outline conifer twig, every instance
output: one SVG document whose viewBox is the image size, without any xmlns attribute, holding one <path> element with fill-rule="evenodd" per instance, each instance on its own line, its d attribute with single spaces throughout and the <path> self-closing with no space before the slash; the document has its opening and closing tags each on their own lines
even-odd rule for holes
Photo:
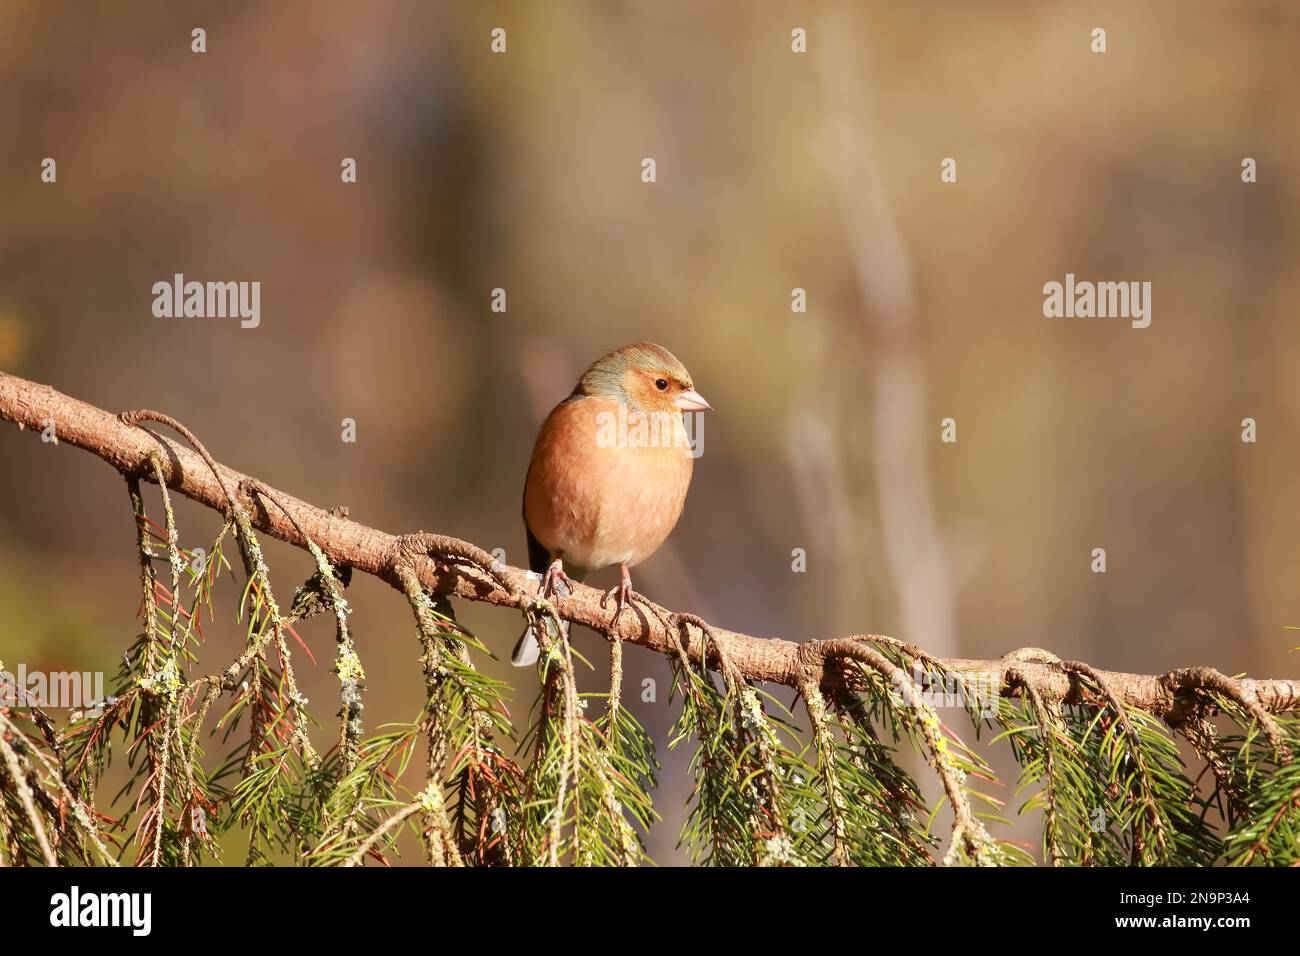
<svg viewBox="0 0 1300 956">
<path fill-rule="evenodd" d="M 144 475 L 151 455 L 160 455 L 169 488 L 225 515 L 234 503 L 252 502 L 237 491 L 249 477 L 217 463 L 197 441 L 192 443 L 199 452 L 43 385 L 0 371 L 0 418 L 39 431 L 47 419 L 56 422 L 60 442 L 92 452 L 126 475 Z M 279 502 L 294 514 L 298 526 L 283 513 L 259 509 L 249 517 L 250 525 L 296 547 L 307 548 L 305 534 L 318 543 L 333 566 L 345 565 L 380 578 L 401 589 L 398 569 L 406 560 L 400 547 L 402 539 L 275 490 Z M 421 534 L 418 539 L 427 551 L 411 562 L 422 587 L 430 594 L 525 609 L 537 600 L 537 582 L 530 580 L 526 570 L 496 563 L 484 549 L 452 537 Z M 1082 703 L 1080 683 L 1051 663 L 1017 660 L 1010 656 L 994 660 L 942 659 L 944 669 L 994 688 L 1003 697 L 1024 697 L 1024 682 L 1030 682 L 1044 701 L 1064 704 Z M 1096 670 L 1116 699 L 1160 718 L 1175 717 L 1202 695 L 1206 677 L 1201 669 L 1191 667 L 1156 676 Z M 744 679 L 797 687 L 805 672 L 798 642 L 747 635 L 712 627 L 713 640 Z M 1269 715 L 1300 710 L 1300 680 L 1230 679 L 1234 699 Z M 613 629 L 625 643 L 675 655 L 677 639 L 667 611 L 647 613 L 639 602 L 634 614 L 624 614 Z M 600 609 L 601 591 L 576 583 L 571 594 L 552 601 L 557 618 L 610 634 L 608 611 Z M 131 421 L 152 420 L 171 425 L 175 420 L 157 413 L 135 412 Z M 833 687 L 838 679 L 837 665 L 819 675 L 820 684 Z M 698 661 L 701 647 L 683 649 L 689 659 Z M 1008 682 L 1006 673 L 1013 667 L 1024 681 Z M 183 427 L 177 433 L 193 438 Z"/>
</svg>

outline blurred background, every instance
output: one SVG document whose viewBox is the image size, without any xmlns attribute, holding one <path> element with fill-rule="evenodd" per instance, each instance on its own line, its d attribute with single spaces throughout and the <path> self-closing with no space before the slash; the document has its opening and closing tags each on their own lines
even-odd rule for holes
<svg viewBox="0 0 1300 956">
<path fill-rule="evenodd" d="M 669 544 L 635 573 L 638 591 L 734 630 L 798 640 L 867 631 L 895 634 L 942 656 L 991 657 L 1030 644 L 1107 669 L 1154 673 L 1195 663 L 1270 678 L 1300 676 L 1287 625 L 1299 625 L 1300 325 L 1300 124 L 1299 7 L 1290 2 L 1006 3 L 315 3 L 55 3 L 0 1 L 0 367 L 108 409 L 158 408 L 185 422 L 223 463 L 391 533 L 421 529 L 453 534 L 526 563 L 518 503 L 536 425 L 596 356 L 633 340 L 655 340 L 677 353 L 713 406 L 685 515 Z M 30 668 L 113 671 L 139 628 L 132 518 L 122 480 L 92 455 L 0 430 L 0 660 Z M 383 583 L 359 578 L 348 593 L 367 682 L 366 729 L 415 716 L 423 693 L 408 606 Z M 688 787 L 685 750 L 667 752 L 667 662 L 631 649 L 625 663 L 631 706 L 657 737 L 664 763 L 651 856 L 671 863 Z M 262 282 L 260 328 L 229 319 L 154 319 L 151 286 L 180 272 L 188 279 Z M 1080 279 L 1152 282 L 1152 324 L 1042 317 L 1044 282 Z M 318 618 L 300 628 L 322 663 L 303 679 L 309 697 L 333 700 L 332 622 Z M 516 614 L 474 605 L 460 616 L 504 659 L 521 628 Z M 276 589 L 288 592 L 314 570 L 308 555 L 273 542 L 267 552 Z M 209 546 L 219 518 L 185 501 L 178 510 L 183 546 Z M 210 664 L 231 659 L 242 636 L 231 615 L 211 629 Z M 535 691 L 533 674 L 486 664 L 513 683 L 520 722 Z M 598 662 L 602 640 L 585 631 L 577 641 Z M 1257 160 L 1259 182 L 1242 184 L 1242 158 Z M 57 159 L 57 184 L 40 182 L 43 158 Z M 1242 418 L 1258 421 L 1258 443 L 1241 442 Z M 1091 30 L 1107 29 L 1107 53 L 1091 53 Z M 640 701 L 642 678 L 658 680 L 657 702 Z M 357 160 L 357 183 L 339 181 L 344 157 Z M 357 420 L 356 444 L 340 441 L 342 418 Z M 941 419 L 956 419 L 957 442 L 940 442 Z M 207 30 L 207 53 L 191 53 L 193 28 Z M 1106 548 L 1107 573 L 1092 573 L 1092 549 Z M 793 29 L 807 30 L 807 54 L 791 52 Z M 956 159 L 957 182 L 940 182 L 943 158 Z M 507 290 L 507 312 L 490 311 L 492 289 Z M 506 29 L 507 53 L 490 51 L 494 27 Z M 657 182 L 641 182 L 645 157 L 656 160 Z M 792 311 L 793 289 L 806 290 L 807 312 Z"/>
</svg>

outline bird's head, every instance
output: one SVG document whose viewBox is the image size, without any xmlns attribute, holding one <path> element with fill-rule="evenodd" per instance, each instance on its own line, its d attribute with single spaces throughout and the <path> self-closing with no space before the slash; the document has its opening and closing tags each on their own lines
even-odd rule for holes
<svg viewBox="0 0 1300 956">
<path fill-rule="evenodd" d="M 708 410 L 712 407 L 694 388 L 690 374 L 681 362 L 666 349 L 656 344 L 642 342 L 620 348 L 596 361 L 581 378 L 576 389 L 577 394 L 602 396 L 624 402 L 630 406 L 647 412 L 690 411 Z"/>
</svg>

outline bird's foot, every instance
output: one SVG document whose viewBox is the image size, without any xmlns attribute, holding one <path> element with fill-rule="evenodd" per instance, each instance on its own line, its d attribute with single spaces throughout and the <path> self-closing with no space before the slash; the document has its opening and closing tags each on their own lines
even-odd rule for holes
<svg viewBox="0 0 1300 956">
<path fill-rule="evenodd" d="M 606 606 L 608 601 L 611 597 L 616 599 L 616 609 L 609 626 L 611 630 L 616 626 L 626 606 L 634 600 L 644 600 L 632 590 L 629 570 L 626 564 L 620 565 L 621 579 L 619 584 L 611 588 L 603 594 L 600 605 L 603 610 Z"/>
<path fill-rule="evenodd" d="M 557 592 L 557 585 L 562 585 L 563 589 L 561 593 L 565 595 L 572 594 L 574 587 L 573 582 L 563 570 L 561 560 L 556 558 L 548 567 L 543 577 L 539 594 L 544 600 Z"/>
</svg>

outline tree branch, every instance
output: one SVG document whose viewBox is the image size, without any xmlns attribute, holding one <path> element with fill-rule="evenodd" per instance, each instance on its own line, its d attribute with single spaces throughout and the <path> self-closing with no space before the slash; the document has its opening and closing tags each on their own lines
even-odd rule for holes
<svg viewBox="0 0 1300 956">
<path fill-rule="evenodd" d="M 52 428 L 58 442 L 74 445 L 100 457 L 125 476 L 156 482 L 152 455 L 161 455 L 164 480 L 170 489 L 225 515 L 231 500 L 248 513 L 255 528 L 306 551 L 308 535 L 335 566 L 348 566 L 380 578 L 402 591 L 401 569 L 412 568 L 422 585 L 434 594 L 526 610 L 538 600 L 538 584 L 522 569 L 495 563 L 490 554 L 467 542 L 435 534 L 393 535 L 349 519 L 343 512 L 325 510 L 263 484 L 136 422 L 173 420 L 147 411 L 118 416 L 47 387 L 0 371 L 0 418 L 40 433 Z M 1300 680 L 1232 680 L 1209 668 L 1184 668 L 1161 676 L 1094 671 L 1117 700 L 1178 724 L 1203 711 L 1211 693 L 1228 694 L 1255 713 L 1300 710 Z M 711 627 L 709 637 L 724 654 L 729 666 L 745 678 L 797 687 L 810 678 L 832 689 L 842 682 L 842 663 L 870 642 L 903 646 L 893 639 L 874 634 L 802 643 L 752 636 Z M 690 658 L 697 662 L 706 643 L 700 623 L 690 615 L 675 615 L 648 602 L 632 602 L 614 630 L 608 628 L 611 612 L 601 607 L 602 591 L 578 583 L 571 594 L 551 599 L 559 618 L 664 654 L 677 654 L 679 636 Z M 934 663 L 1003 696 L 1024 696 L 1031 688 L 1043 700 L 1068 704 L 1084 702 L 1080 679 L 1048 654 L 1021 651 L 993 660 L 939 660 Z M 910 657 L 927 659 L 923 652 L 909 648 Z M 266 508 L 263 498 L 271 498 L 279 507 Z"/>
</svg>

